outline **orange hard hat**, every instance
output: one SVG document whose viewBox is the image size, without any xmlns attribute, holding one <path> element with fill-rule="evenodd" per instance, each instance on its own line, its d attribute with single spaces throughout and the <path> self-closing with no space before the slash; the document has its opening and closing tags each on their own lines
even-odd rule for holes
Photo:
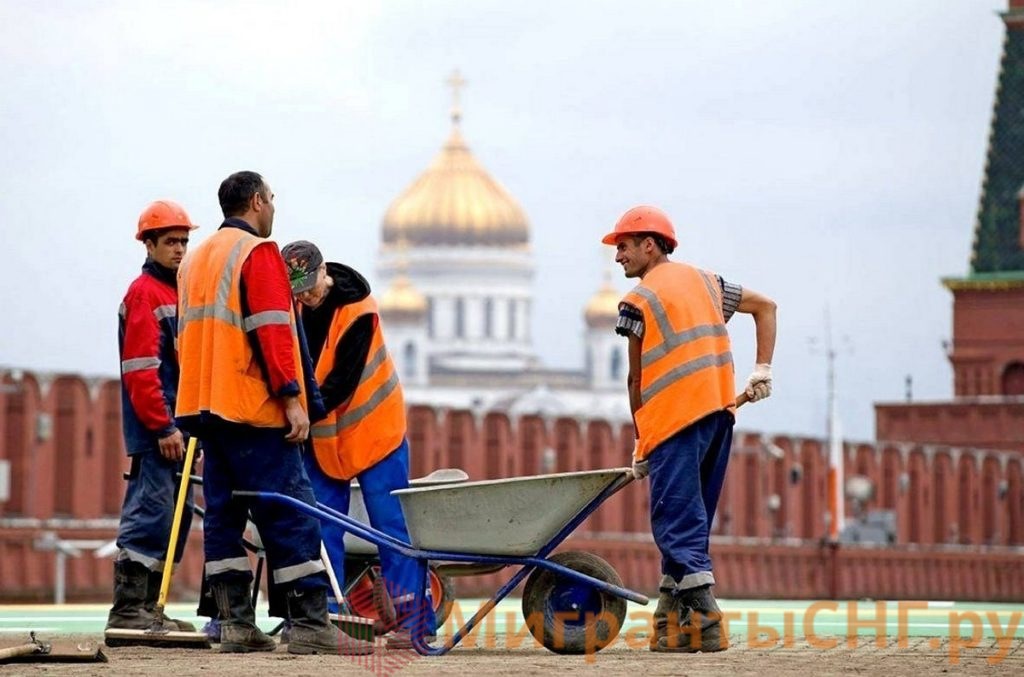
<svg viewBox="0 0 1024 677">
<path fill-rule="evenodd" d="M 647 206 L 638 206 L 628 210 L 617 222 L 613 231 L 602 238 L 602 244 L 615 245 L 617 238 L 623 235 L 648 233 L 659 235 L 664 238 L 671 248 L 675 249 L 678 243 L 672 223 L 666 214 L 658 208 Z"/>
<path fill-rule="evenodd" d="M 192 222 L 184 208 L 176 202 L 168 200 L 160 200 L 149 204 L 139 217 L 136 239 L 142 241 L 144 232 L 172 228 L 187 228 L 191 230 L 199 227 Z"/>
</svg>

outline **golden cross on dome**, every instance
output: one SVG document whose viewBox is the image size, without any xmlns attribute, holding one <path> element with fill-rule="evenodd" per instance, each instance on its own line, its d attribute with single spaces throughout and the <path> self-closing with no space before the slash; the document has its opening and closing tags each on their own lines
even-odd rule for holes
<svg viewBox="0 0 1024 677">
<path fill-rule="evenodd" d="M 468 83 L 462 77 L 457 68 L 445 82 L 452 88 L 452 100 L 451 117 L 453 124 L 458 125 L 461 119 L 460 93 L 460 89 Z"/>
</svg>

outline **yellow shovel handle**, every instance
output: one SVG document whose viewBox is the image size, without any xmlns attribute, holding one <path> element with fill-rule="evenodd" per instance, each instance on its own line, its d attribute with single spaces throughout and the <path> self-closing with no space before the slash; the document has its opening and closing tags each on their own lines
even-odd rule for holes
<svg viewBox="0 0 1024 677">
<path fill-rule="evenodd" d="M 191 436 L 188 442 L 180 484 L 176 502 L 165 564 L 163 570 L 160 590 L 157 605 L 161 610 L 166 606 L 174 564 L 177 543 L 181 520 L 183 514 L 186 501 L 197 440 L 196 436 Z"/>
</svg>

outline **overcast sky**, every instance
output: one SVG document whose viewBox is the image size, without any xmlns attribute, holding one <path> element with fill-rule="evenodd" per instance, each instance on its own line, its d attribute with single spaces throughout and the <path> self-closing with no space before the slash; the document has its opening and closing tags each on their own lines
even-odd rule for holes
<svg viewBox="0 0 1024 677">
<path fill-rule="evenodd" d="M 825 429 L 824 309 L 831 308 L 843 426 L 856 440 L 874 437 L 873 402 L 903 399 L 905 374 L 913 375 L 915 400 L 950 397 L 953 377 L 940 343 L 951 333 L 951 297 L 938 278 L 966 273 L 1001 48 L 1005 0 L 706 0 L 597 2 L 441 0 L 414 2 L 40 2 L 0 0 L 0 220 L 6 252 L 0 275 L 0 365 L 117 375 L 116 308 L 145 255 L 133 236 L 139 211 L 151 200 L 167 196 L 183 203 L 207 236 L 221 222 L 215 191 L 225 175 L 242 168 L 263 172 L 276 192 L 275 240 L 313 239 L 333 258 L 360 268 L 374 282 L 381 219 L 389 203 L 427 166 L 449 132 L 447 75 L 457 66 L 469 83 L 463 94 L 464 136 L 481 163 L 517 197 L 529 217 L 537 269 L 533 327 L 537 350 L 549 366 L 582 367 L 582 318 L 564 309 L 584 307 L 613 251 L 596 244 L 623 211 L 638 202 L 659 205 L 673 217 L 682 243 L 676 255 L 777 299 L 780 321 L 773 398 L 741 411 L 741 428 L 820 435 Z M 753 361 L 753 324 L 742 315 L 731 322 L 739 380 L 745 380 Z M 616 269 L 617 287 L 630 288 Z"/>
</svg>

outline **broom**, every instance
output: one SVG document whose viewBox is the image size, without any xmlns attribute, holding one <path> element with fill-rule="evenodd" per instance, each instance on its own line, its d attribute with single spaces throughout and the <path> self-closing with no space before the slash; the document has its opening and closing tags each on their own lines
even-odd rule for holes
<svg viewBox="0 0 1024 677">
<path fill-rule="evenodd" d="M 165 564 L 162 574 L 161 586 L 157 603 L 154 609 L 154 621 L 148 630 L 108 628 L 105 633 L 105 641 L 108 646 L 135 646 L 139 645 L 170 648 L 202 648 L 207 649 L 211 647 L 209 639 L 204 632 L 187 632 L 171 629 L 167 622 L 165 611 L 174 564 L 176 546 L 186 499 L 197 439 L 193 436 L 189 439 L 173 519 Z"/>
</svg>

